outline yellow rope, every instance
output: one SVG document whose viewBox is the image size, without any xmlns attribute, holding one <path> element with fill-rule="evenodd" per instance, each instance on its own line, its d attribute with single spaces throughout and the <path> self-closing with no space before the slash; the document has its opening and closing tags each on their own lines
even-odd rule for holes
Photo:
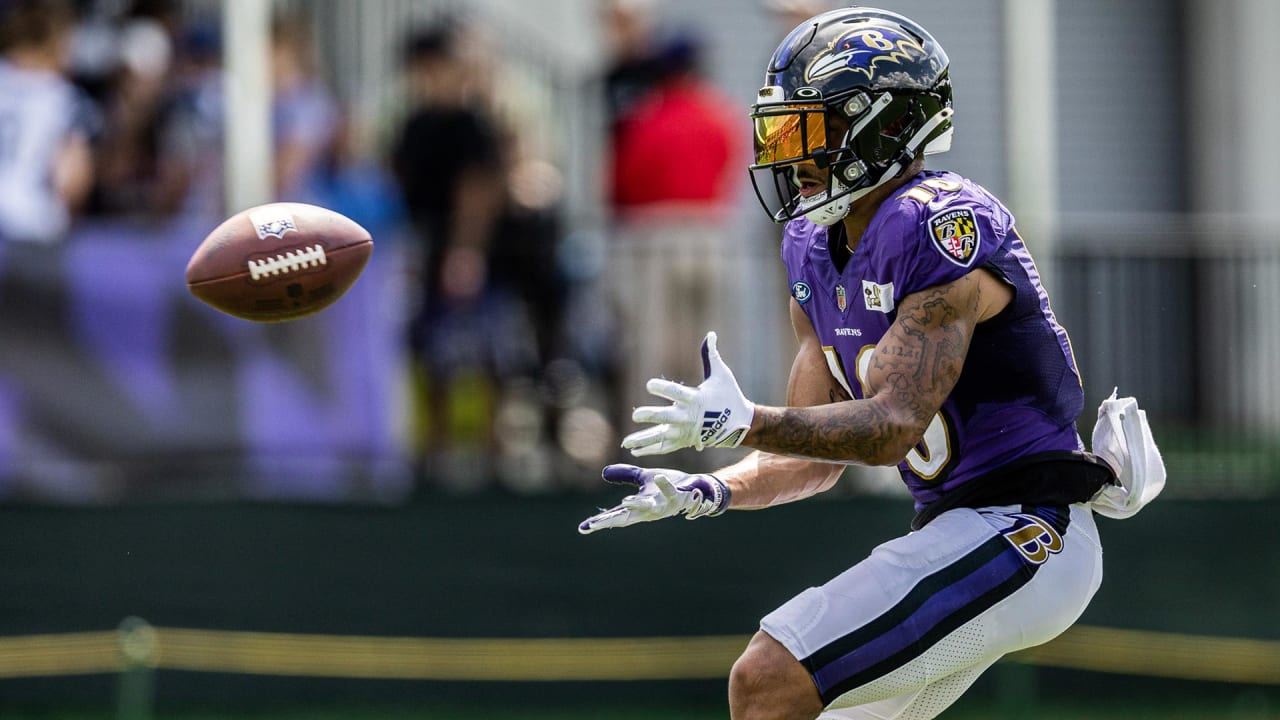
<svg viewBox="0 0 1280 720">
<path fill-rule="evenodd" d="M 0 638 L 0 678 L 112 673 L 134 665 L 164 669 L 222 673 L 353 678 L 465 681 L 558 681 L 647 680 L 724 678 L 750 637 L 745 635 L 690 637 L 530 639 L 520 638 L 425 638 L 271 633 L 136 626 L 116 631 L 34 635 Z M 1216 637 L 1083 626 L 1077 626 L 1045 645 L 1011 654 L 1005 661 L 1099 672 L 1239 683 L 1280 685 L 1280 641 Z"/>
</svg>

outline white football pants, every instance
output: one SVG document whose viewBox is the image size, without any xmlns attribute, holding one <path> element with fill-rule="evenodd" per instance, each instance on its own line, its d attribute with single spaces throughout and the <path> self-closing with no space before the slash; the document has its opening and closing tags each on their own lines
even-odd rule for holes
<svg viewBox="0 0 1280 720">
<path fill-rule="evenodd" d="M 1004 506 L 979 509 L 958 508 L 941 514 L 923 529 L 880 545 L 864 560 L 820 587 L 807 589 L 762 619 L 761 627 L 807 667 L 826 706 L 820 720 L 924 720 L 935 717 L 959 697 L 981 673 L 1004 654 L 1046 642 L 1061 633 L 1080 616 L 1101 583 L 1102 570 L 1101 548 L 1090 508 L 1084 504 L 1067 507 Z"/>
</svg>

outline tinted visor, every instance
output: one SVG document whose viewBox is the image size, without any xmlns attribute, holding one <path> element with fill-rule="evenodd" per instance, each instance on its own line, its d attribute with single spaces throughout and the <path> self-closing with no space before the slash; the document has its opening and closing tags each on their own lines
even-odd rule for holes
<svg viewBox="0 0 1280 720">
<path fill-rule="evenodd" d="M 824 106 L 820 104 L 800 104 L 769 108 L 758 108 L 753 114 L 754 128 L 755 164 L 760 165 L 796 161 L 825 149 L 826 139 L 826 128 Z"/>
</svg>

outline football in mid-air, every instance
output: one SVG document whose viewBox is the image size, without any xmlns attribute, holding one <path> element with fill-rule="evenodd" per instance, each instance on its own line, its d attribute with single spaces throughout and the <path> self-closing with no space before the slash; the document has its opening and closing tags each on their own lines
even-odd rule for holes
<svg viewBox="0 0 1280 720">
<path fill-rule="evenodd" d="M 281 322 L 312 315 L 337 301 L 356 281 L 372 254 L 373 242 L 368 230 L 341 214 L 315 205 L 282 202 L 262 205 L 239 212 L 214 229 L 197 248 L 186 268 L 185 276 L 190 293 L 209 305 L 235 317 L 258 322 Z"/>
</svg>

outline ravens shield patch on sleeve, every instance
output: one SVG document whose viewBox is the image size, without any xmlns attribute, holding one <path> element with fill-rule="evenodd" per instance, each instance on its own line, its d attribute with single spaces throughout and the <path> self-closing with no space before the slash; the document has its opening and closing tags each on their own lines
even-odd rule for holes
<svg viewBox="0 0 1280 720">
<path fill-rule="evenodd" d="M 966 268 L 971 265 L 980 245 L 980 235 L 974 211 L 969 206 L 946 210 L 931 217 L 928 222 L 930 237 L 934 245 L 949 261 Z"/>
</svg>

